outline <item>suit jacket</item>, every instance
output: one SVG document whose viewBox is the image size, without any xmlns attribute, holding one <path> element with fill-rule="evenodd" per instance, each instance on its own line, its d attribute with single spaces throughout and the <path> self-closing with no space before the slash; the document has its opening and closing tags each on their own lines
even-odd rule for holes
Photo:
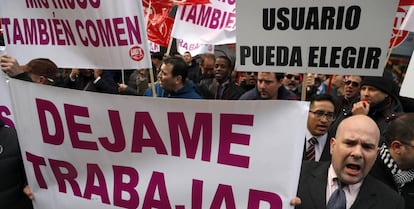
<svg viewBox="0 0 414 209">
<path fill-rule="evenodd" d="M 322 162 L 304 161 L 302 164 L 302 168 L 299 182 L 298 193 L 297 197 L 301 198 L 302 204 L 294 208 L 299 209 L 326 209 L 326 192 L 328 169 L 331 162 Z M 404 209 L 404 200 L 397 193 L 381 182 L 368 175 L 366 176 L 355 201 L 351 207 L 351 209 Z"/>
<path fill-rule="evenodd" d="M 327 139 L 320 157 L 319 161 L 329 161 L 331 160 L 330 147 L 330 143 L 331 137 L 329 133 L 328 134 Z M 305 160 L 306 152 L 306 147 L 307 141 L 305 140 L 304 146 L 302 159 Z"/>
</svg>

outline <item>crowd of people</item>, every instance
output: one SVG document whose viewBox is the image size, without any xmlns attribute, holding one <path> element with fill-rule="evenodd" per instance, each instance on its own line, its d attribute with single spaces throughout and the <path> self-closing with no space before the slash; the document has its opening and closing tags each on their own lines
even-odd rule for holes
<svg viewBox="0 0 414 209">
<path fill-rule="evenodd" d="M 309 111 L 303 145 L 303 160 L 300 180 L 298 188 L 298 197 L 292 199 L 291 204 L 299 208 L 343 208 L 397 208 L 414 209 L 414 119 L 413 100 L 405 98 L 402 103 L 398 94 L 398 83 L 394 82 L 390 71 L 385 70 L 383 77 L 365 77 L 357 75 L 332 75 L 290 73 L 234 71 L 234 60 L 225 55 L 201 54 L 194 58 L 190 52 L 168 56 L 156 51 L 151 56 L 153 68 L 132 70 L 123 72 L 112 70 L 90 69 L 60 69 L 49 59 L 37 58 L 24 65 L 20 65 L 16 59 L 8 55 L 1 55 L 1 70 L 11 77 L 32 82 L 80 90 L 136 96 L 152 96 L 166 98 L 233 100 L 300 100 L 305 90 L 306 100 L 310 101 Z M 28 194 L 24 179 L 17 184 L 21 191 L 12 192 L 22 194 L 24 188 Z M 0 187 L 0 205 L 7 196 L 4 192 L 6 188 Z M 11 174 L 8 168 L 0 170 L 0 176 Z M 13 170 L 22 169 L 20 157 L 14 164 L 19 166 Z M 341 203 L 340 207 L 331 207 L 332 202 Z M 338 195 L 345 200 L 331 200 Z M 0 134 L 5 130 L 12 129 L 2 126 Z M 13 135 L 11 140 L 17 142 L 17 137 Z M 127 78 L 125 82 L 119 78 Z M 0 153 L 0 161 L 4 158 Z M 20 152 L 15 148 L 15 154 Z"/>
</svg>

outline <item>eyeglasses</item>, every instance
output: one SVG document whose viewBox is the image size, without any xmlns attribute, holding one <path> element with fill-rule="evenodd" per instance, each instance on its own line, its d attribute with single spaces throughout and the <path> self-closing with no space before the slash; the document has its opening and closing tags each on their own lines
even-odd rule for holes
<svg viewBox="0 0 414 209">
<path fill-rule="evenodd" d="M 406 142 L 401 141 L 399 142 L 407 146 L 414 148 L 414 145 L 412 145 Z"/>
<path fill-rule="evenodd" d="M 322 119 L 324 115 L 325 117 L 328 121 L 333 121 L 337 118 L 336 117 L 333 112 L 327 112 L 320 110 L 313 111 L 309 110 L 309 112 L 314 114 L 316 118 L 321 119 Z"/>
<path fill-rule="evenodd" d="M 345 80 L 345 85 L 349 85 L 352 84 L 352 87 L 357 87 L 361 84 L 360 83 L 353 81 L 347 80 L 346 82 Z"/>
<path fill-rule="evenodd" d="M 295 80 L 300 80 L 300 76 L 298 75 L 287 74 L 286 77 L 286 78 L 291 79 L 294 77 Z"/>
</svg>

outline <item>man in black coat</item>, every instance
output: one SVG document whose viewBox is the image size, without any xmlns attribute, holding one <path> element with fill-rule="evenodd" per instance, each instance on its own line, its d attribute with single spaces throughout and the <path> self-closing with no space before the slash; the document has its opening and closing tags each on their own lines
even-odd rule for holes
<svg viewBox="0 0 414 209">
<path fill-rule="evenodd" d="M 343 201 L 336 200 L 336 202 L 342 202 L 342 208 L 351 209 L 404 209 L 404 200 L 397 193 L 381 182 L 370 176 L 368 174 L 374 163 L 378 153 L 378 144 L 380 133 L 376 124 L 370 117 L 363 115 L 356 115 L 343 120 L 339 126 L 336 137 L 331 139 L 331 151 L 332 159 L 331 163 L 327 162 L 321 162 L 307 161 L 303 162 L 299 183 L 297 198 L 292 199 L 291 204 L 296 205 L 296 209 L 321 209 L 328 208 L 330 200 L 338 191 L 342 190 Z"/>
<path fill-rule="evenodd" d="M 406 209 L 414 209 L 414 113 L 406 113 L 393 120 L 386 129 L 384 133 L 384 143 L 381 147 L 377 160 L 371 172 L 372 175 L 398 192 L 405 200 Z"/>
<path fill-rule="evenodd" d="M 15 129 L 6 127 L 0 119 L 0 208 L 9 209 L 32 209 L 33 207 L 31 201 L 24 192 L 24 190 L 27 185 L 26 177 L 17 137 Z"/>
</svg>

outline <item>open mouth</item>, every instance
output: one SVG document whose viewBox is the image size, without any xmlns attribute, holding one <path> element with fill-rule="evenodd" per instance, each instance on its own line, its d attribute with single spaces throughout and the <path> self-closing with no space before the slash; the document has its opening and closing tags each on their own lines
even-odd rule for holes
<svg viewBox="0 0 414 209">
<path fill-rule="evenodd" d="M 361 170 L 361 166 L 356 164 L 346 164 L 346 166 L 345 166 L 348 172 L 347 173 L 351 175 L 357 175 L 359 174 Z"/>
</svg>

